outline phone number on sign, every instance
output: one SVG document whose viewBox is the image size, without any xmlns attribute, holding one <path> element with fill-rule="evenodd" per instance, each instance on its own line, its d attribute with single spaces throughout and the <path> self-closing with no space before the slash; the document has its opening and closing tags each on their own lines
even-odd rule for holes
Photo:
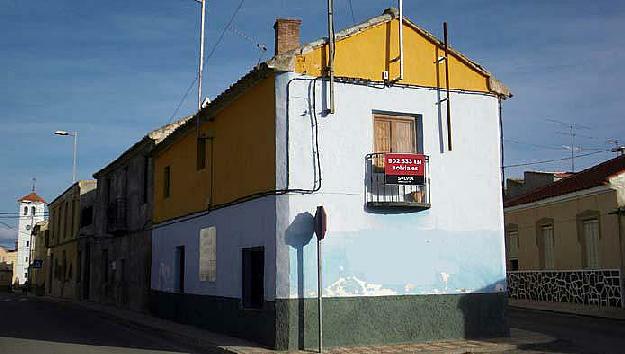
<svg viewBox="0 0 625 354">
<path fill-rule="evenodd" d="M 390 158 L 386 161 L 390 164 L 414 164 L 418 165 L 422 164 L 422 160 L 416 159 L 400 159 Z"/>
</svg>

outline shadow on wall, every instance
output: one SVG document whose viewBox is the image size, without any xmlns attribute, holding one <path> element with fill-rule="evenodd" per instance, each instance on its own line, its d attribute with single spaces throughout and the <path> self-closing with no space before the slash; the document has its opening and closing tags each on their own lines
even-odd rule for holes
<svg viewBox="0 0 625 354">
<path fill-rule="evenodd" d="M 286 243 L 290 246 L 296 249 L 297 271 L 298 313 L 297 333 L 298 343 L 298 348 L 304 348 L 305 316 L 305 300 L 304 265 L 304 247 L 313 239 L 314 231 L 314 216 L 307 212 L 298 214 L 286 230 Z"/>
<path fill-rule="evenodd" d="M 504 287 L 505 279 L 503 281 L 489 285 L 471 293 L 463 294 L 458 295 L 457 304 L 457 309 L 462 313 L 464 330 L 464 338 L 508 337 L 510 334 L 507 316 L 507 311 L 508 297 Z"/>
</svg>

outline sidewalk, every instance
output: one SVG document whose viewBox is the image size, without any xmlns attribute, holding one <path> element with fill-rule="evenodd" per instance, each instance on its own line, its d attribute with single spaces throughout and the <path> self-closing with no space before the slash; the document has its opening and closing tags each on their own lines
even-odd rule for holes
<svg viewBox="0 0 625 354">
<path fill-rule="evenodd" d="M 571 303 L 547 302 L 539 301 L 523 300 L 509 299 L 508 302 L 509 306 L 526 309 L 544 311 L 572 314 L 583 316 L 621 320 L 625 320 L 625 309 L 613 307 L 604 307 Z"/>
<path fill-rule="evenodd" d="M 255 343 L 242 339 L 215 333 L 193 326 L 185 325 L 144 314 L 92 302 L 84 301 L 79 302 L 70 300 L 46 297 L 36 297 L 45 301 L 63 302 L 69 305 L 77 306 L 112 317 L 129 325 L 157 332 L 165 338 L 189 344 L 202 352 L 213 353 L 264 354 L 280 352 L 264 348 Z M 407 344 L 384 345 L 353 347 L 335 347 L 329 348 L 323 353 L 356 353 L 363 354 L 386 353 L 392 354 L 407 353 L 469 353 L 500 352 L 519 349 L 525 346 L 554 342 L 554 338 L 533 332 L 512 328 L 510 337 L 478 340 L 447 340 L 435 342 Z M 312 353 L 309 351 L 296 351 L 292 353 Z"/>
</svg>

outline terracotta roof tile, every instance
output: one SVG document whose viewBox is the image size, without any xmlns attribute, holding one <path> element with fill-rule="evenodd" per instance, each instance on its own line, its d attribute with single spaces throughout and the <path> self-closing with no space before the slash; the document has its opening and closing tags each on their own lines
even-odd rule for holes
<svg viewBox="0 0 625 354">
<path fill-rule="evenodd" d="M 28 201 L 42 203 L 46 203 L 44 199 L 37 194 L 33 192 L 30 193 L 17 200 L 19 201 Z"/>
<path fill-rule="evenodd" d="M 547 185 L 541 188 L 505 201 L 503 207 L 508 207 L 535 202 L 544 199 L 575 192 L 606 184 L 609 178 L 621 172 L 625 172 L 625 155 L 606 161 L 582 171 Z"/>
</svg>

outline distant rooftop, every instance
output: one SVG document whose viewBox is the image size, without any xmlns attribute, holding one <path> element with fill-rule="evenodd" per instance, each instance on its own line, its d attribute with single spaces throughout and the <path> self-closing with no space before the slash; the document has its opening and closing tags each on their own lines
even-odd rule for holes
<svg viewBox="0 0 625 354">
<path fill-rule="evenodd" d="M 535 202 L 544 199 L 575 192 L 594 187 L 604 185 L 609 182 L 609 178 L 620 173 L 625 172 L 625 154 L 616 158 L 601 163 L 577 173 L 573 174 L 540 188 L 507 200 L 504 204 L 504 207 L 508 207 Z"/>
<path fill-rule="evenodd" d="M 27 201 L 39 203 L 46 203 L 44 199 L 40 196 L 34 192 L 32 192 L 18 199 L 18 202 L 25 201 Z"/>
</svg>

